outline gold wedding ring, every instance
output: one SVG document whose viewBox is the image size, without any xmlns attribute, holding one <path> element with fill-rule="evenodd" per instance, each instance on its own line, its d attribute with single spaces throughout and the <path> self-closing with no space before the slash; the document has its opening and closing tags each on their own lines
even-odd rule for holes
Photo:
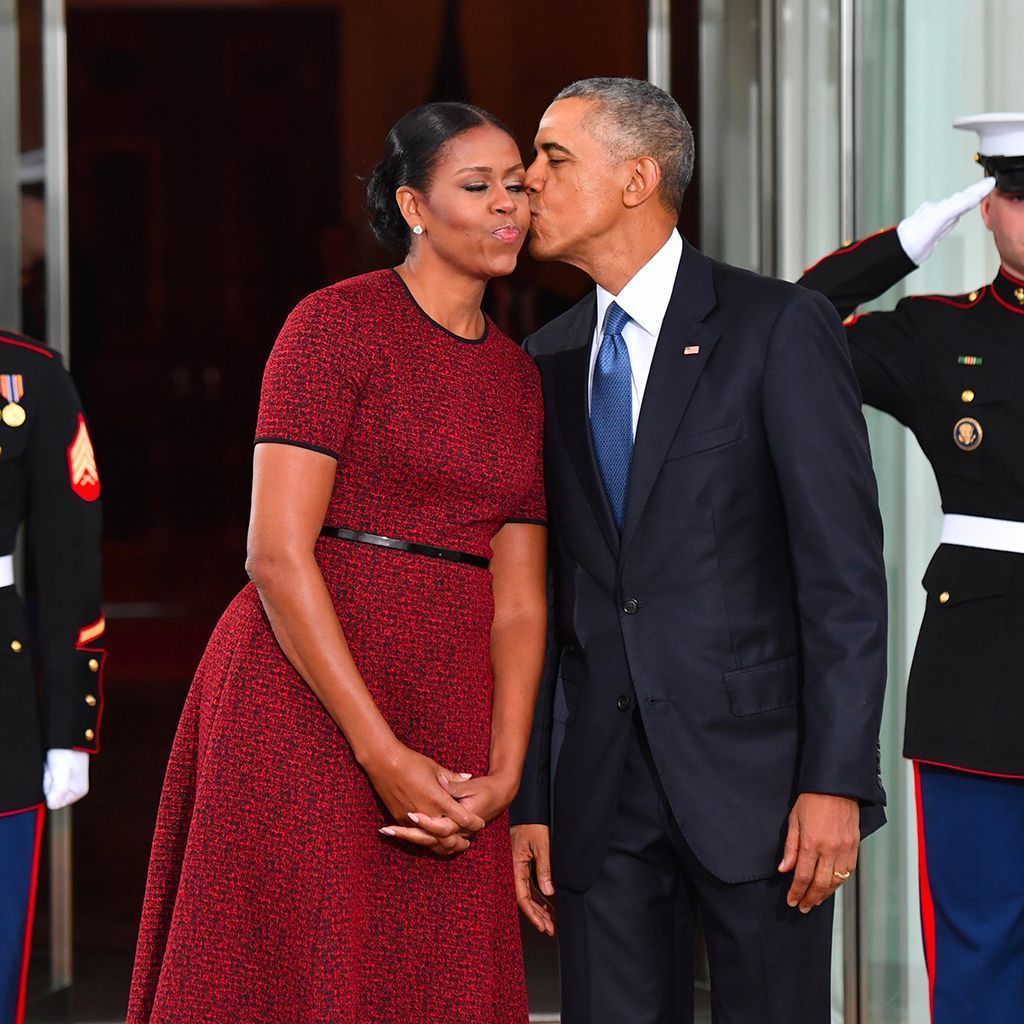
<svg viewBox="0 0 1024 1024">
<path fill-rule="evenodd" d="M 849 879 L 851 875 L 851 871 L 842 872 L 834 869 L 833 874 L 834 877 L 843 881 Z"/>
</svg>

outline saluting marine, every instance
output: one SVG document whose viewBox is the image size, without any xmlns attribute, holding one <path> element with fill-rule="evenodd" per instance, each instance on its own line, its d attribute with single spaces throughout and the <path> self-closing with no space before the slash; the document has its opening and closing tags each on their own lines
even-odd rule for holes
<svg viewBox="0 0 1024 1024">
<path fill-rule="evenodd" d="M 14 332 L 0 330 L 0 695 L 4 704 L 0 710 L 0 1024 L 21 1024 L 23 1015 L 36 881 L 45 808 L 56 809 L 76 801 L 88 791 L 89 755 L 97 752 L 103 707 L 102 680 L 105 652 L 100 645 L 104 627 L 100 595 L 100 482 L 88 430 L 74 385 L 56 352 Z M 14 585 L 13 555 L 18 529 L 25 523 L 29 571 L 28 614 Z"/>
<path fill-rule="evenodd" d="M 964 213 L 979 204 L 1002 262 L 994 281 L 964 295 L 921 295 L 903 299 L 893 311 L 848 316 L 846 324 L 852 359 L 866 403 L 888 413 L 912 430 L 935 472 L 945 513 L 939 546 L 923 578 L 928 600 L 909 679 L 904 755 L 914 761 L 917 789 L 922 921 L 934 1024 L 1009 1022 L 1024 1014 L 1024 505 L 1024 127 L 1024 114 L 988 114 L 956 121 L 955 128 L 978 131 L 985 180 L 945 200 L 924 205 L 896 227 L 843 247 L 808 270 L 800 283 L 828 295 L 843 316 L 887 290 L 924 261 Z"/>
</svg>

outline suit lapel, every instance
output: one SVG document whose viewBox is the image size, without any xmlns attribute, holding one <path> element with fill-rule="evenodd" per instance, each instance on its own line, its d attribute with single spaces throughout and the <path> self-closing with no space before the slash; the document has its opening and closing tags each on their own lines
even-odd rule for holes
<svg viewBox="0 0 1024 1024">
<path fill-rule="evenodd" d="M 594 455 L 588 406 L 588 381 L 593 334 L 596 322 L 596 297 L 592 296 L 590 302 L 584 305 L 569 332 L 573 346 L 557 354 L 553 360 L 555 400 L 559 422 L 568 455 L 587 496 L 596 519 L 613 555 L 617 555 L 619 547 L 619 533 Z"/>
<path fill-rule="evenodd" d="M 710 261 L 690 245 L 685 243 L 670 303 L 657 342 L 641 408 L 632 458 L 621 544 L 622 552 L 626 551 L 635 532 L 670 444 L 677 431 L 701 373 L 718 339 L 718 335 L 701 321 L 716 303 Z M 686 348 L 698 348 L 696 354 L 686 354 Z"/>
</svg>

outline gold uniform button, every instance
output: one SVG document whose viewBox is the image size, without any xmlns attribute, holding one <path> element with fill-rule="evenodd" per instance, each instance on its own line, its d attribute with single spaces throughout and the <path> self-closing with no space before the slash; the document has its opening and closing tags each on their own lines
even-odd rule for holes
<svg viewBox="0 0 1024 1024">
<path fill-rule="evenodd" d="M 23 646 L 21 642 L 17 640 L 13 640 L 10 644 L 10 648 L 13 653 L 19 653 L 23 650 Z"/>
<path fill-rule="evenodd" d="M 90 729 L 87 729 L 84 734 L 86 740 L 90 742 L 94 740 L 95 736 L 94 730 Z"/>
<path fill-rule="evenodd" d="M 972 302 L 976 301 L 978 297 L 978 291 L 972 291 L 968 296 L 969 301 Z"/>
<path fill-rule="evenodd" d="M 93 672 L 97 672 L 100 666 L 100 664 L 98 660 L 94 658 L 91 658 L 88 663 L 89 669 Z"/>
<path fill-rule="evenodd" d="M 974 401 L 975 397 L 975 392 L 970 389 L 965 389 L 961 395 L 961 400 L 965 403 L 970 403 Z"/>
<path fill-rule="evenodd" d="M 94 708 L 97 704 L 97 698 L 91 694 L 87 694 L 85 697 L 85 703 L 89 706 Z"/>
<path fill-rule="evenodd" d="M 938 599 L 941 604 L 945 604 L 949 602 L 951 596 L 949 592 L 945 591 L 940 594 Z"/>
</svg>

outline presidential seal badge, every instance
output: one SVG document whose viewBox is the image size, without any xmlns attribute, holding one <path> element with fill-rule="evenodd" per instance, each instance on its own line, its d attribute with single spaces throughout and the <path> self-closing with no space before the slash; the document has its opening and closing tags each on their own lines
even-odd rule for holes
<svg viewBox="0 0 1024 1024">
<path fill-rule="evenodd" d="M 959 420 L 954 426 L 954 440 L 958 448 L 964 451 L 969 452 L 976 450 L 983 441 L 983 430 L 978 420 L 970 417 L 966 417 Z"/>
<path fill-rule="evenodd" d="M 17 428 L 23 425 L 26 419 L 26 412 L 20 403 L 24 393 L 23 378 L 21 374 L 0 374 L 0 393 L 6 403 L 0 411 L 0 419 L 8 427 Z"/>
</svg>

